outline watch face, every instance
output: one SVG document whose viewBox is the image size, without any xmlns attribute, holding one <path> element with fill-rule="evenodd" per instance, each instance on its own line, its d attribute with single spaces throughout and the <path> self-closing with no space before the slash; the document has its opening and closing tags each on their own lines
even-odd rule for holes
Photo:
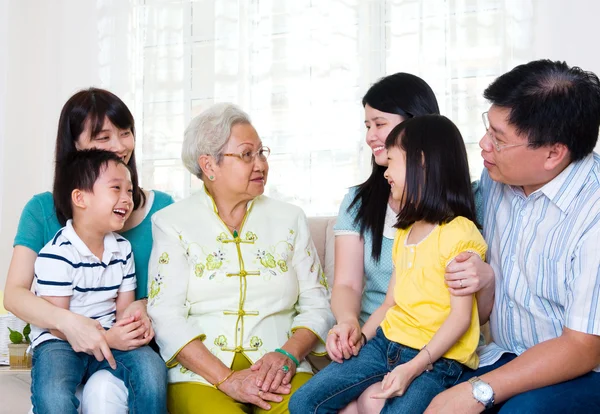
<svg viewBox="0 0 600 414">
<path fill-rule="evenodd" d="M 493 391 L 490 385 L 484 382 L 479 382 L 474 385 L 473 391 L 474 397 L 478 400 L 483 402 L 487 402 L 491 400 L 493 396 Z"/>
</svg>

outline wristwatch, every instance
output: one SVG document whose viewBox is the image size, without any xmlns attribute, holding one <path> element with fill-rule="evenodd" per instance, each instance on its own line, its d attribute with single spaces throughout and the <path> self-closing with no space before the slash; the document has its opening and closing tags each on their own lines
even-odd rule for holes
<svg viewBox="0 0 600 414">
<path fill-rule="evenodd" d="M 487 409 L 491 408 L 494 404 L 494 392 L 491 386 L 487 383 L 482 380 L 478 377 L 473 377 L 467 381 L 472 385 L 472 389 L 473 397 Z"/>
</svg>

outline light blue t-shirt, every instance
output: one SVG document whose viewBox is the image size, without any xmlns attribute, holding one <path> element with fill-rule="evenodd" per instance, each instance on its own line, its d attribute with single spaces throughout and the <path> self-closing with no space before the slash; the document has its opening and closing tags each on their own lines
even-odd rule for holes
<svg viewBox="0 0 600 414">
<path fill-rule="evenodd" d="M 59 222 L 55 210 L 53 198 L 51 192 L 45 192 L 34 196 L 26 205 L 22 212 L 14 242 L 12 247 L 19 245 L 27 247 L 38 253 L 55 235 L 63 227 Z M 153 190 L 154 199 L 150 210 L 142 222 L 133 228 L 121 233 L 131 244 L 133 252 L 137 278 L 136 299 L 147 297 L 148 265 L 152 244 L 151 218 L 154 213 L 174 202 L 173 197 L 163 192 Z"/>
<path fill-rule="evenodd" d="M 393 269 L 392 260 L 393 235 L 396 231 L 392 229 L 392 238 L 386 237 L 385 232 L 382 241 L 381 255 L 378 263 L 373 257 L 372 253 L 373 237 L 369 230 L 362 236 L 364 241 L 364 287 L 361 306 L 361 311 L 359 321 L 362 326 L 370 316 L 384 301 Z M 355 234 L 360 235 L 360 225 L 354 222 L 358 212 L 360 202 L 356 204 L 349 211 L 348 208 L 356 196 L 358 188 L 353 186 L 345 196 L 340 206 L 338 215 L 334 230 L 336 236 L 347 234 Z M 387 210 L 392 210 L 389 206 Z"/>
<path fill-rule="evenodd" d="M 389 205 L 387 210 L 380 258 L 378 262 L 373 258 L 372 251 L 373 238 L 371 232 L 367 231 L 362 237 L 364 241 L 364 287 L 359 320 L 362 326 L 370 316 L 384 301 L 393 269 L 392 258 L 392 252 L 395 230 L 392 226 L 396 224 L 395 214 Z M 354 234 L 360 235 L 360 225 L 355 223 L 360 203 L 355 204 L 349 212 L 348 208 L 357 194 L 358 188 L 353 186 L 342 200 L 334 229 L 335 235 Z M 483 202 L 477 181 L 472 183 L 478 220 L 481 224 L 482 220 Z"/>
</svg>

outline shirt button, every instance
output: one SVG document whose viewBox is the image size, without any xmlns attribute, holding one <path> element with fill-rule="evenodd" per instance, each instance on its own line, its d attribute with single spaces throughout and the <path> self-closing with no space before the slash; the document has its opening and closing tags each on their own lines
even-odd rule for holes
<svg viewBox="0 0 600 414">
<path fill-rule="evenodd" d="M 509 307 L 512 308 L 514 307 L 514 303 L 513 301 L 509 301 L 508 304 Z"/>
<path fill-rule="evenodd" d="M 521 216 L 525 216 L 526 215 L 526 211 L 524 210 L 523 209 L 520 213 Z"/>
<path fill-rule="evenodd" d="M 408 267 L 412 267 L 412 262 L 408 262 Z"/>
<path fill-rule="evenodd" d="M 514 262 L 516 261 L 516 255 L 512 255 L 514 256 L 511 256 L 511 261 Z"/>
<path fill-rule="evenodd" d="M 410 251 L 412 253 L 414 253 L 414 248 L 411 248 Z"/>
</svg>

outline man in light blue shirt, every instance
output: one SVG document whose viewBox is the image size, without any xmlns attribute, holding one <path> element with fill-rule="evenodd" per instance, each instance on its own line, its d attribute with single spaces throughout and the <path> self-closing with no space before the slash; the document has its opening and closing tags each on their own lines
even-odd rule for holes
<svg viewBox="0 0 600 414">
<path fill-rule="evenodd" d="M 598 138 L 600 119 L 600 82 L 595 74 L 558 62 L 542 60 L 518 66 L 497 79 L 485 90 L 484 96 L 493 104 L 483 116 L 486 133 L 480 142 L 485 167 L 480 184 L 484 202 L 483 234 L 489 245 L 488 260 L 495 274 L 495 299 L 490 319 L 493 342 L 480 349 L 480 369 L 462 376 L 464 382 L 437 396 L 426 412 L 478 413 L 487 410 L 505 413 L 553 413 L 600 412 L 600 157 L 593 152 Z"/>
</svg>

